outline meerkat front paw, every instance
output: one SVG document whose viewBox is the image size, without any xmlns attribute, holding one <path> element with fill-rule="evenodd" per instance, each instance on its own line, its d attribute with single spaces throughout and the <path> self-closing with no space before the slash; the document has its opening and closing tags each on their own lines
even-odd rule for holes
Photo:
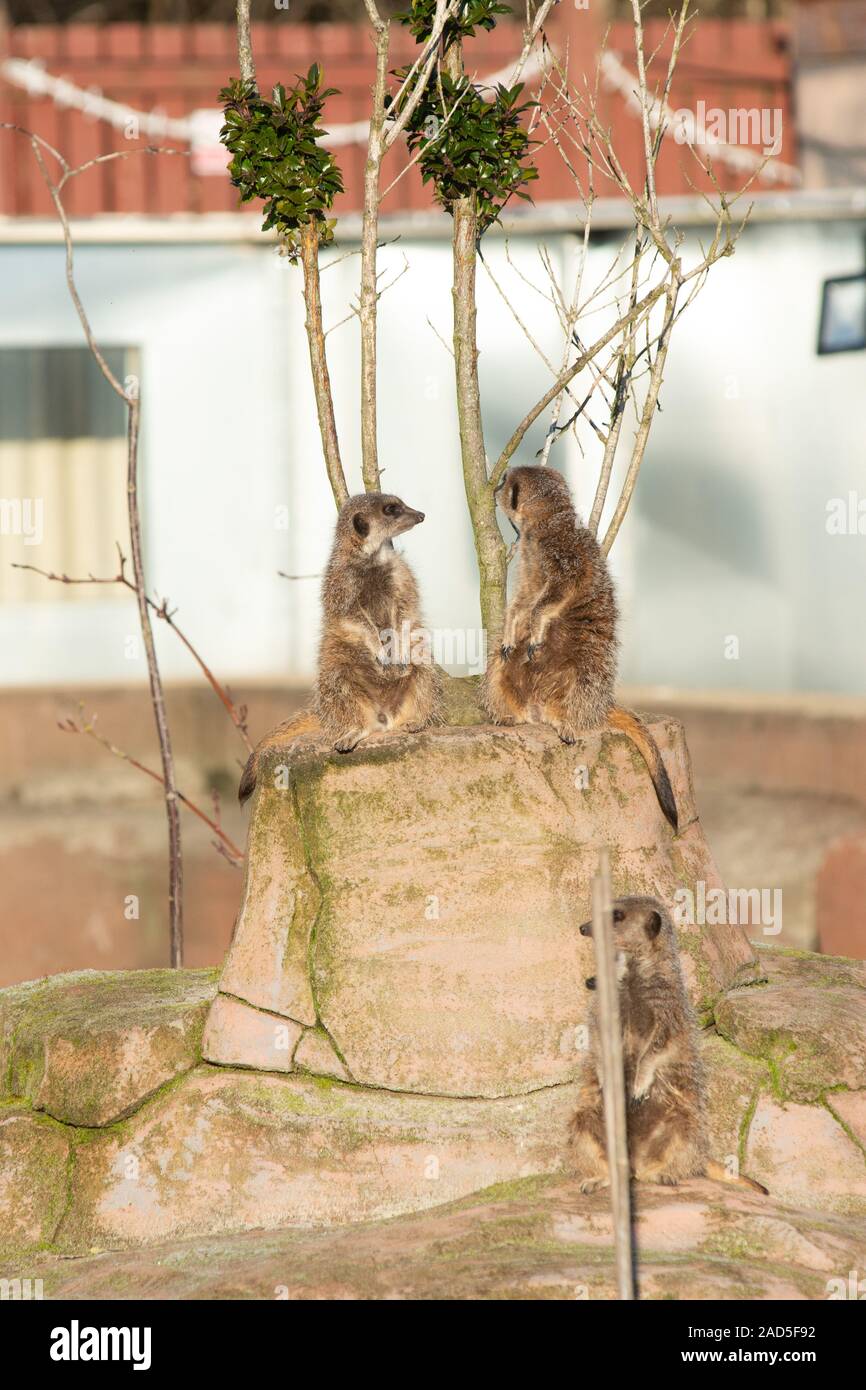
<svg viewBox="0 0 866 1390">
<path fill-rule="evenodd" d="M 347 732 L 336 741 L 334 745 L 334 750 L 342 754 L 348 754 L 355 749 L 363 737 L 366 731 L 363 729 L 357 728 Z"/>
<path fill-rule="evenodd" d="M 582 1180 L 579 1185 L 581 1193 L 585 1195 L 589 1195 L 601 1189 L 610 1185 L 608 1177 L 597 1177 Z"/>
<path fill-rule="evenodd" d="M 500 655 L 503 660 L 508 660 L 513 654 L 515 649 L 513 645 L 503 643 L 500 647 Z"/>
<path fill-rule="evenodd" d="M 542 642 L 534 642 L 530 641 L 527 646 L 526 661 L 529 662 L 533 660 L 537 652 L 542 648 L 543 644 Z"/>
</svg>

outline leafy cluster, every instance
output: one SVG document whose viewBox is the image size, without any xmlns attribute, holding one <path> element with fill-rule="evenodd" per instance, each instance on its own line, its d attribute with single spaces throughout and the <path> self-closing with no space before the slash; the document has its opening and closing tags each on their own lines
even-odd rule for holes
<svg viewBox="0 0 866 1390">
<path fill-rule="evenodd" d="M 318 223 L 320 244 L 332 242 L 334 223 L 326 218 L 335 197 L 343 188 L 341 172 L 332 155 L 317 143 L 324 132 L 319 124 L 324 103 L 338 89 L 321 87 L 321 70 L 315 65 L 288 90 L 280 84 L 274 87 L 271 102 L 260 96 L 253 81 L 235 80 L 219 93 L 226 118 L 219 137 L 232 156 L 229 166 L 231 182 L 240 189 L 241 203 L 257 198 L 265 201 L 263 230 L 276 228 L 292 260 L 298 259 L 298 230 L 313 221 Z"/>
<path fill-rule="evenodd" d="M 446 22 L 443 33 L 445 49 L 458 38 L 473 36 L 477 27 L 491 31 L 496 25 L 496 15 L 511 14 L 511 6 L 494 0 L 465 0 L 457 15 Z M 432 34 L 436 12 L 436 0 L 411 0 L 410 9 L 394 16 L 400 23 L 409 28 L 417 42 L 425 42 Z"/>
<path fill-rule="evenodd" d="M 498 85 L 490 102 L 464 77 L 457 82 L 442 72 L 439 90 L 427 91 L 407 124 L 406 137 L 410 152 L 419 151 L 419 164 L 424 182 L 433 182 L 436 199 L 450 213 L 457 200 L 475 193 L 479 236 L 497 220 L 504 205 L 512 195 L 531 202 L 523 186 L 539 177 L 535 165 L 525 162 L 534 143 L 521 124 L 521 115 L 536 104 L 533 100 L 518 104 L 524 83 L 510 88 Z M 394 74 L 401 80 L 405 73 Z"/>
</svg>

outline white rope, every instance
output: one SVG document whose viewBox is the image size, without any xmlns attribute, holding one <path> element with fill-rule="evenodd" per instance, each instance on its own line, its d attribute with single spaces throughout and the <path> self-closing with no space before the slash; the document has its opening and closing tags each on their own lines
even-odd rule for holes
<svg viewBox="0 0 866 1390">
<path fill-rule="evenodd" d="M 0 63 L 0 74 L 13 85 L 35 96 L 48 96 L 58 107 L 79 110 L 122 131 L 133 125 L 141 135 L 154 139 L 170 138 L 201 146 L 217 143 L 223 112 L 217 108 L 192 112 L 185 117 L 173 118 L 157 110 L 144 112 L 105 97 L 96 89 L 84 90 L 67 79 L 51 75 L 39 61 L 10 58 Z M 331 148 L 367 143 L 370 122 L 362 121 L 333 125 L 321 142 Z M 513 64 L 485 78 L 483 86 L 491 88 L 509 79 Z M 544 67 L 544 58 L 537 54 L 528 59 L 524 72 L 524 79 L 534 76 Z"/>
<path fill-rule="evenodd" d="M 673 111 L 667 103 L 654 97 L 648 112 L 650 125 L 656 130 L 662 122 L 672 129 L 678 129 L 683 143 L 700 148 L 728 167 L 747 174 L 759 171 L 759 177 L 767 182 L 794 184 L 800 182 L 801 176 L 799 170 L 774 158 L 765 161 L 764 156 L 744 147 L 731 145 L 710 135 L 703 124 L 693 113 L 686 111 Z M 627 107 L 638 116 L 642 111 L 637 77 L 628 70 L 615 53 L 607 49 L 601 56 L 601 67 L 606 85 L 625 97 Z"/>
<path fill-rule="evenodd" d="M 49 74 L 40 61 L 9 58 L 0 62 L 0 73 L 10 83 L 34 96 L 49 96 L 59 108 L 77 109 L 122 131 L 133 127 L 137 134 L 153 139 L 171 138 L 191 144 L 195 150 L 219 152 L 219 129 L 224 116 L 220 109 L 202 109 L 181 117 L 171 117 L 158 110 L 144 112 L 105 97 L 96 89 L 85 90 L 66 79 Z M 792 184 L 800 182 L 799 170 L 774 158 L 764 163 L 763 156 L 747 148 L 731 145 L 714 138 L 692 112 L 675 112 L 658 98 L 653 98 L 648 117 L 654 130 L 662 123 L 680 130 L 680 138 L 687 144 L 699 147 L 727 166 L 745 174 L 760 170 L 760 178 L 769 182 Z M 600 58 L 605 85 L 621 94 L 632 113 L 641 113 L 637 79 L 613 52 L 606 50 Z M 331 126 L 321 143 L 332 148 L 366 144 L 370 124 L 363 120 Z M 546 68 L 548 59 L 538 50 L 529 57 L 522 77 L 530 80 Z M 512 64 L 486 77 L 481 86 L 489 89 L 511 78 Z"/>
</svg>

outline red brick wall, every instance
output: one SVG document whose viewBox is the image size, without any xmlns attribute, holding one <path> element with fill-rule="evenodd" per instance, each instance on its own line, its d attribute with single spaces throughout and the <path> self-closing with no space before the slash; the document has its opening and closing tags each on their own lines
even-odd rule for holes
<svg viewBox="0 0 866 1390">
<path fill-rule="evenodd" d="M 237 70 L 234 29 L 226 25 L 90 25 L 19 27 L 0 34 L 2 57 L 38 58 L 52 75 L 65 77 L 81 88 L 99 87 L 105 96 L 146 112 L 158 107 L 174 117 L 216 104 L 217 91 Z M 786 122 L 782 160 L 794 161 L 787 31 L 782 25 L 741 21 L 708 21 L 699 25 L 682 55 L 672 105 L 692 108 L 700 98 L 717 107 L 781 107 Z M 226 178 L 196 176 L 188 159 L 140 156 L 96 166 L 67 187 L 69 213 L 79 216 L 113 212 L 173 213 L 234 210 L 237 199 Z M 327 107 L 331 122 L 340 123 L 361 120 L 367 114 L 373 53 L 367 30 L 349 25 L 308 26 L 271 24 L 253 27 L 259 79 L 263 90 L 320 60 L 329 83 L 342 91 Z M 60 109 L 48 98 L 32 98 L 0 78 L 0 120 L 13 121 L 40 134 L 76 165 L 102 153 L 146 143 L 125 140 L 122 132 L 77 111 Z M 0 214 L 45 215 L 51 207 L 26 143 L 4 133 L 0 137 Z M 549 35 L 561 52 L 568 42 L 571 72 L 591 71 L 598 37 L 591 11 L 579 10 L 563 0 Z M 508 65 L 520 48 L 519 26 L 503 24 L 467 45 L 467 65 L 482 77 Z M 603 119 L 613 124 L 619 155 L 630 175 L 639 177 L 641 143 L 640 122 L 615 92 L 604 98 Z M 666 140 L 660 160 L 658 186 L 662 194 L 685 194 L 700 171 L 688 151 Z M 542 176 L 534 190 L 536 201 L 574 197 L 574 187 L 557 152 L 549 144 L 539 155 Z M 360 145 L 338 150 L 347 190 L 338 211 L 358 208 L 364 154 Z M 413 169 L 385 200 L 384 211 L 427 207 L 430 197 Z M 608 45 L 634 70 L 630 25 L 614 24 Z M 394 24 L 392 59 L 395 67 L 416 55 L 412 37 Z M 658 21 L 646 25 L 649 51 L 661 40 L 665 27 Z M 399 169 L 402 153 L 395 150 L 385 168 L 384 188 Z M 731 188 L 738 180 L 719 167 L 720 182 Z M 599 182 L 599 195 L 613 191 Z"/>
</svg>

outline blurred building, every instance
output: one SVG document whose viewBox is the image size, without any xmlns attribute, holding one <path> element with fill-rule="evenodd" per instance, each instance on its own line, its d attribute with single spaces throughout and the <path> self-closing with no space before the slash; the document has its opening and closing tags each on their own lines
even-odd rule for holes
<svg viewBox="0 0 866 1390">
<path fill-rule="evenodd" d="M 712 147 L 720 185 L 735 190 L 753 172 L 753 212 L 733 258 L 722 261 L 674 331 L 659 412 L 631 510 L 613 552 L 623 606 L 623 679 L 686 719 L 705 823 L 729 883 L 784 886 L 787 942 L 866 954 L 866 743 L 862 701 L 866 668 L 861 612 L 866 548 L 866 390 L 866 201 L 861 120 L 864 4 L 805 5 L 787 21 L 704 20 L 683 52 L 671 104 L 710 131 L 720 115 L 730 138 Z M 261 233 L 259 215 L 238 211 L 219 142 L 218 90 L 238 69 L 230 24 L 74 24 L 0 30 L 0 119 L 37 133 L 77 166 L 123 149 L 129 158 L 95 163 L 67 185 L 78 287 L 114 373 L 142 383 L 142 505 L 148 579 L 217 673 L 249 697 L 254 737 L 287 713 L 287 687 L 308 684 L 316 657 L 318 586 L 333 523 L 310 387 L 299 274 Z M 126 538 L 124 414 L 88 354 L 66 286 L 61 232 L 26 139 L 0 131 L 0 704 L 0 871 L 8 923 L 0 981 L 81 965 L 146 965 L 164 960 L 164 824 L 152 782 L 56 727 L 82 697 L 116 745 L 154 765 L 154 739 L 134 602 L 121 588 L 53 583 L 12 563 L 73 576 L 111 577 Z M 459 466 L 450 338 L 450 224 L 411 169 L 387 195 L 381 229 L 380 420 L 384 481 L 429 517 L 405 542 L 422 584 L 430 626 L 454 638 L 453 667 L 471 666 L 479 621 L 475 565 Z M 555 149 L 544 147 L 534 206 L 511 212 L 485 238 L 479 280 L 480 367 L 488 448 L 494 455 L 551 376 L 515 320 L 521 318 L 546 356 L 558 364 L 563 347 L 545 290 L 540 248 L 566 285 L 574 275 L 582 239 L 582 205 Z M 358 282 L 358 209 L 372 52 L 366 31 L 346 25 L 305 26 L 273 20 L 253 34 L 262 88 L 322 60 L 327 81 L 340 88 L 326 121 L 347 183 L 322 289 L 339 428 L 350 485 L 360 488 L 357 324 L 346 320 Z M 215 787 L 231 802 L 242 747 L 181 644 L 156 624 L 182 788 L 204 804 Z M 186 821 L 189 963 L 217 961 L 229 936 L 240 886 L 197 821 Z M 602 113 L 628 172 L 640 170 L 641 129 L 632 101 L 631 24 L 614 21 L 601 89 Z M 669 139 L 659 161 L 659 190 L 693 257 L 711 229 L 694 159 Z M 630 217 L 601 183 L 584 282 L 598 283 L 629 241 Z M 561 3 L 549 37 L 576 70 L 591 71 L 599 39 L 594 10 Z M 552 454 L 588 511 L 600 456 L 595 434 L 562 435 Z M 470 48 L 470 64 L 488 81 L 507 72 L 520 47 L 519 28 L 504 24 Z M 395 30 L 394 66 L 413 57 L 415 44 Z M 609 307 L 580 323 L 584 339 L 602 330 Z M 542 418 L 521 454 L 531 460 L 548 424 Z M 227 807 L 228 831 L 243 843 L 243 822 Z M 141 901 L 141 920 L 125 919 L 127 895 Z M 178 149 L 173 156 L 140 153 L 148 143 Z M 396 150 L 384 184 L 402 167 Z M 647 46 L 663 39 L 653 20 Z"/>
<path fill-rule="evenodd" d="M 142 384 L 145 529 L 150 583 L 180 605 L 210 659 L 229 675 L 305 679 L 314 667 L 317 581 L 277 577 L 320 572 L 332 523 L 308 381 L 299 276 L 260 233 L 258 216 L 239 212 L 224 170 L 215 93 L 237 67 L 230 25 L 75 25 L 7 29 L 0 69 L 0 116 L 44 137 L 76 165 L 121 148 L 159 143 L 183 153 L 98 163 L 67 185 L 80 288 L 98 338 Z M 718 148 L 719 181 L 737 188 L 771 134 L 778 150 L 754 185 L 755 210 L 733 261 L 722 262 L 675 331 L 662 402 L 632 513 L 615 549 L 626 613 L 624 675 L 636 681 L 698 687 L 859 690 L 866 675 L 864 644 L 846 639 L 857 623 L 863 549 L 857 523 L 866 406 L 860 353 L 816 354 L 824 282 L 862 274 L 866 197 L 858 185 L 808 185 L 810 132 L 794 128 L 792 34 L 780 23 L 717 20 L 701 24 L 683 54 L 671 103 L 711 122 L 713 111 L 763 114 L 764 130 L 742 128 L 759 143 Z M 87 355 L 65 287 L 59 229 L 31 151 L 8 133 L 0 144 L 0 249 L 7 295 L 0 337 L 0 387 L 7 402 L 0 428 L 0 496 L 14 504 L 4 511 L 3 557 L 66 573 L 113 573 L 115 540 L 124 541 L 123 418 Z M 384 203 L 384 283 L 380 352 L 382 454 L 389 483 L 429 512 L 430 520 L 408 543 L 421 575 L 433 625 L 477 628 L 474 565 L 459 476 L 450 359 L 431 329 L 449 335 L 449 224 L 411 169 Z M 3 564 L 0 574 L 0 625 L 6 682 L 127 679 L 140 661 L 124 596 L 109 589 L 63 588 Z M 371 72 L 368 35 L 347 25 L 307 28 L 271 23 L 255 35 L 262 87 L 320 60 L 341 94 L 328 106 L 329 127 L 346 180 L 335 260 L 357 237 L 365 105 Z M 495 230 L 483 242 L 487 263 L 542 346 L 559 360 L 556 320 L 514 270 L 542 284 L 539 242 L 568 279 L 583 226 L 574 183 L 550 144 L 541 153 L 535 206 L 505 218 L 511 245 Z M 481 368 L 489 446 L 494 451 L 550 378 L 490 280 L 480 274 Z M 602 106 L 627 169 L 640 169 L 641 124 L 629 101 L 630 26 L 619 21 L 611 32 Z M 333 330 L 329 347 L 347 469 L 359 485 L 357 328 L 351 322 Z M 659 165 L 659 189 L 694 252 L 708 225 L 686 149 L 667 139 Z M 627 211 L 601 188 L 586 277 L 601 277 L 627 232 Z M 488 78 L 505 72 L 520 46 L 517 26 L 503 25 L 470 47 L 470 58 Z M 598 443 L 590 433 L 556 447 L 585 507 L 594 487 Z M 564 9 L 551 39 L 588 68 L 598 38 L 588 12 Z M 358 261 L 348 258 L 324 277 L 326 322 L 344 319 L 355 290 Z M 163 659 L 170 677 L 192 672 L 183 650 L 166 643 Z M 828 507 L 841 500 L 853 521 L 841 535 L 828 531 Z M 415 44 L 396 28 L 394 65 L 411 58 Z M 524 455 L 530 459 L 544 432 L 543 420 Z M 662 40 L 663 27 L 652 22 L 647 46 Z M 41 529 L 26 517 L 41 499 Z"/>
</svg>

